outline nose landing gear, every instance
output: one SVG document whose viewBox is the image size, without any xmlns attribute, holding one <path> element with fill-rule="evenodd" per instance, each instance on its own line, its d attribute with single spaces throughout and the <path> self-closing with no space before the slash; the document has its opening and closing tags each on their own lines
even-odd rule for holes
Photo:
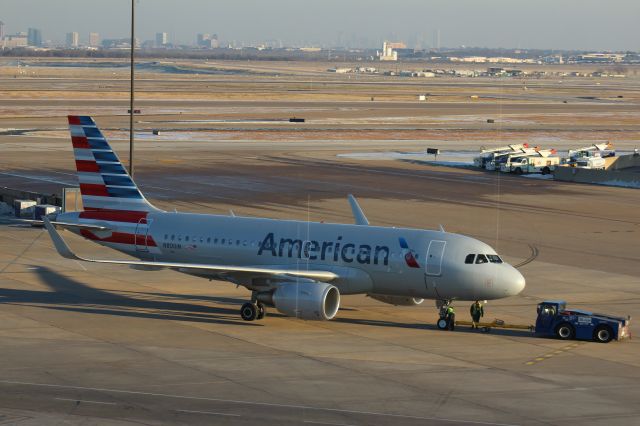
<svg viewBox="0 0 640 426">
<path fill-rule="evenodd" d="M 439 309 L 439 318 L 436 325 L 441 330 L 449 330 L 453 331 L 455 327 L 455 309 L 451 306 L 452 300 L 437 300 L 436 305 Z"/>
</svg>

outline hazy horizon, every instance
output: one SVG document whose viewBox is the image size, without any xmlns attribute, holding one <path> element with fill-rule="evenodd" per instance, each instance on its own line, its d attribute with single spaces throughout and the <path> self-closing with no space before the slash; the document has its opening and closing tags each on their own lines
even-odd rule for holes
<svg viewBox="0 0 640 426">
<path fill-rule="evenodd" d="M 376 47 L 384 40 L 403 41 L 412 47 L 435 47 L 435 32 L 439 30 L 441 47 L 469 46 L 499 48 L 579 50 L 640 50 L 640 2 L 628 0 L 610 2 L 565 0 L 561 2 L 542 0 L 530 3 L 501 0 L 460 0 L 454 1 L 400 0 L 395 3 L 359 0 L 342 1 L 334 0 L 273 0 L 269 1 L 237 0 L 231 3 L 216 3 L 205 0 L 139 0 L 136 9 L 137 37 L 142 40 L 153 39 L 155 32 L 168 32 L 170 42 L 178 44 L 194 44 L 197 33 L 217 33 L 221 41 L 245 44 L 279 40 L 285 45 L 308 45 L 366 47 Z M 98 32 L 103 39 L 126 37 L 129 33 L 130 0 L 95 1 L 67 0 L 3 0 L 0 18 L 5 24 L 5 33 L 10 34 L 32 27 L 42 29 L 43 40 L 62 42 L 67 32 L 78 31 L 82 43 L 87 41 L 89 32 Z"/>
</svg>

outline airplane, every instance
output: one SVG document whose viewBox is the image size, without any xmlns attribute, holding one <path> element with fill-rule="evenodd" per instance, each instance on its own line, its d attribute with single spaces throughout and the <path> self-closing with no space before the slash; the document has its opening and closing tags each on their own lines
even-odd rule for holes
<svg viewBox="0 0 640 426">
<path fill-rule="evenodd" d="M 264 319 L 267 305 L 286 315 L 307 320 L 331 320 L 339 310 L 341 295 L 365 294 L 377 300 L 394 305 L 418 305 L 425 299 L 436 300 L 436 307 L 448 306 L 455 300 L 489 300 L 517 295 L 525 288 L 525 279 L 517 269 L 502 260 L 489 245 L 467 236 L 446 232 L 442 227 L 437 231 L 371 225 L 354 197 L 348 196 L 356 224 L 345 224 L 248 217 L 163 211 L 155 207 L 144 197 L 91 117 L 71 115 L 68 119 L 84 211 L 66 212 L 42 220 L 59 254 L 65 258 L 94 263 L 124 265 L 143 270 L 173 270 L 211 280 L 221 280 L 244 286 L 251 291 L 251 299 L 241 306 L 240 315 L 243 320 L 250 321 Z M 89 240 L 132 256 L 134 260 L 89 259 L 76 255 L 55 228 L 66 229 Z M 436 325 L 443 330 L 448 326 L 441 318 Z"/>
</svg>

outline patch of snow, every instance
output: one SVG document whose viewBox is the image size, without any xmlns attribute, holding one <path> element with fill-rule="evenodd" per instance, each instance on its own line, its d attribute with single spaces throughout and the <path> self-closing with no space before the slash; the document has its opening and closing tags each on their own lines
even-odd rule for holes
<svg viewBox="0 0 640 426">
<path fill-rule="evenodd" d="M 522 177 L 531 178 L 531 179 L 548 180 L 553 180 L 553 175 L 551 174 L 544 175 L 542 174 L 523 174 Z"/>
<path fill-rule="evenodd" d="M 594 182 L 595 184 L 607 186 L 612 186 L 630 188 L 636 188 L 640 189 L 640 181 L 634 181 L 630 182 L 617 180 L 609 180 L 611 181 L 599 182 Z"/>
</svg>

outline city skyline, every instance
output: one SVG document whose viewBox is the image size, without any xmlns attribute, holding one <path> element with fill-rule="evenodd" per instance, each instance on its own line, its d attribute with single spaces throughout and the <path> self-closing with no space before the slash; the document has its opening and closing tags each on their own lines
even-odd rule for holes
<svg viewBox="0 0 640 426">
<path fill-rule="evenodd" d="M 626 0 L 604 5 L 600 2 L 567 0 L 559 3 L 547 0 L 537 1 L 535 9 L 528 4 L 500 0 L 478 1 L 460 0 L 456 2 L 404 0 L 393 4 L 355 0 L 343 4 L 335 0 L 298 2 L 287 0 L 273 0 L 269 2 L 242 0 L 229 4 L 215 4 L 202 0 L 186 0 L 180 3 L 169 0 L 139 0 L 137 7 L 137 35 L 140 40 L 154 40 L 157 33 L 167 33 L 168 43 L 194 45 L 198 33 L 218 33 L 221 41 L 245 45 L 277 40 L 287 45 L 302 45 L 365 47 L 379 47 L 384 40 L 403 41 L 410 47 L 435 47 L 438 43 L 443 47 L 469 46 L 499 48 L 634 51 L 640 50 L 640 29 L 635 22 L 640 13 L 640 3 Z M 98 32 L 102 39 L 127 37 L 129 30 L 129 0 L 114 0 L 107 4 L 95 1 L 91 8 L 79 0 L 63 0 L 59 2 L 40 0 L 4 0 L 0 18 L 5 24 L 5 35 L 33 28 L 41 29 L 42 39 L 64 44 L 67 32 L 79 32 L 81 44 L 87 44 L 89 32 Z M 95 15 L 101 19 L 86 19 Z"/>
</svg>

